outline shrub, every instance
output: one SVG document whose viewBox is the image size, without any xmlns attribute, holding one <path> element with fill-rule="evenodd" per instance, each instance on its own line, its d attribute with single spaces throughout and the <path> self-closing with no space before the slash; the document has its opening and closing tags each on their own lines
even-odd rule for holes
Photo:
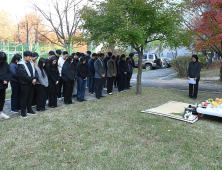
<svg viewBox="0 0 222 170">
<path fill-rule="evenodd" d="M 198 60 L 201 64 L 202 67 L 207 66 L 208 62 L 207 64 L 207 57 L 202 54 L 197 54 L 198 56 Z"/>
<path fill-rule="evenodd" d="M 187 72 L 189 64 L 191 61 L 191 56 L 183 55 L 185 56 L 180 56 L 172 61 L 171 62 L 172 67 L 178 72 L 178 76 L 181 77 L 185 77 L 187 76 Z"/>
</svg>

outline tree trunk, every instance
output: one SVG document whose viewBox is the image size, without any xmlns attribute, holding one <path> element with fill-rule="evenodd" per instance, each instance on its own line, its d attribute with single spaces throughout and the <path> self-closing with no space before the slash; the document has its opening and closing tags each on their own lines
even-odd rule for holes
<svg viewBox="0 0 222 170">
<path fill-rule="evenodd" d="M 136 94 L 141 95 L 142 93 L 141 81 L 142 71 L 142 60 L 143 52 L 143 48 L 141 48 L 141 52 L 138 48 L 137 51 L 139 56 L 138 63 L 138 67 L 137 82 L 137 90 Z"/>
</svg>

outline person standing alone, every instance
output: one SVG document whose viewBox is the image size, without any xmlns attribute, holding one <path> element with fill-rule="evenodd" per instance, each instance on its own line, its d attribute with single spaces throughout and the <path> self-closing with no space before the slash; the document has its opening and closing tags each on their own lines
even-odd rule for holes
<svg viewBox="0 0 222 170">
<path fill-rule="evenodd" d="M 188 80 L 190 80 L 190 78 L 194 78 L 195 82 L 195 84 L 189 84 L 189 96 L 190 98 L 195 99 L 197 98 L 198 91 L 198 87 L 200 78 L 201 64 L 198 60 L 198 56 L 197 55 L 193 55 L 192 58 L 192 62 L 190 62 L 187 73 Z"/>
</svg>

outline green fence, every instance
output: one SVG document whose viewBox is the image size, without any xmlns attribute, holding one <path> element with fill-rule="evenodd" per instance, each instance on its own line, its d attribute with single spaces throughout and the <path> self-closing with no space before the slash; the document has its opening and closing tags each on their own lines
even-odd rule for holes
<svg viewBox="0 0 222 170">
<path fill-rule="evenodd" d="M 7 55 L 7 62 L 10 63 L 11 61 L 11 60 L 15 54 L 19 54 L 23 56 L 23 52 L 26 51 L 36 52 L 39 54 L 39 58 L 42 57 L 47 58 L 48 56 L 48 52 L 50 51 L 54 51 L 54 52 L 59 49 L 59 50 L 66 51 L 70 54 L 73 52 L 78 52 L 79 48 L 77 47 L 73 47 L 73 45 L 71 44 L 67 44 L 67 46 L 63 47 L 53 44 L 35 43 L 24 43 L 8 42 L 4 42 L 0 41 L 0 51 L 2 51 L 6 53 Z M 90 50 L 92 49 L 91 46 L 88 46 L 87 49 Z M 96 49 L 95 49 L 91 51 L 96 53 Z"/>
</svg>

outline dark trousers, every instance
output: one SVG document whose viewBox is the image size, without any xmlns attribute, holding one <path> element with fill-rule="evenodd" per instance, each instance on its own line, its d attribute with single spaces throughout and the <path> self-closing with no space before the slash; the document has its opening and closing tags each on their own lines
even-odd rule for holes
<svg viewBox="0 0 222 170">
<path fill-rule="evenodd" d="M 40 84 L 37 84 L 36 87 L 38 94 L 37 92 L 36 102 L 37 106 L 37 110 L 44 110 L 45 108 L 47 97 L 48 93 L 47 92 L 47 88 Z"/>
<path fill-rule="evenodd" d="M 85 96 L 85 88 L 86 80 L 84 80 L 80 77 L 78 77 L 77 93 L 77 100 L 83 100 Z"/>
<path fill-rule="evenodd" d="M 95 78 L 95 86 L 96 98 L 99 99 L 102 95 L 102 91 L 104 83 L 104 78 Z"/>
<path fill-rule="evenodd" d="M 36 103 L 37 97 L 37 93 L 38 93 L 35 85 L 34 87 L 34 91 L 33 95 L 32 106 L 34 106 L 38 103 Z"/>
<path fill-rule="evenodd" d="M 130 87 L 130 81 L 131 77 L 126 77 L 126 89 L 129 89 Z"/>
<path fill-rule="evenodd" d="M 114 83 L 115 87 L 118 86 L 118 77 L 117 75 L 114 79 Z"/>
<path fill-rule="evenodd" d="M 59 89 L 58 98 L 61 98 L 63 96 L 64 97 L 65 90 L 64 85 L 65 87 L 65 83 L 62 78 L 63 77 L 60 77 L 59 84 Z M 62 86 L 63 88 L 63 93 L 62 90 Z M 62 96 L 62 94 L 63 94 L 63 95 Z"/>
<path fill-rule="evenodd" d="M 11 82 L 11 88 L 12 92 L 11 97 L 11 110 L 13 111 L 20 110 L 20 103 L 21 93 L 20 84 L 17 82 Z"/>
<path fill-rule="evenodd" d="M 126 75 L 124 74 L 119 74 L 118 77 L 119 75 L 118 84 L 118 91 L 123 91 L 126 87 Z"/>
<path fill-rule="evenodd" d="M 57 107 L 57 98 L 58 94 L 56 93 L 49 93 L 49 105 L 48 103 L 49 107 Z"/>
<path fill-rule="evenodd" d="M 89 86 L 89 93 L 92 93 L 90 94 L 94 93 L 95 89 L 95 80 L 94 76 L 89 76 L 87 80 L 88 80 L 89 84 L 88 88 Z"/>
<path fill-rule="evenodd" d="M 113 84 L 115 77 L 107 77 L 107 93 L 112 93 L 113 89 Z"/>
<path fill-rule="evenodd" d="M 105 77 L 103 79 L 103 85 L 105 89 L 107 86 L 107 74 L 105 74 Z"/>
<path fill-rule="evenodd" d="M 31 108 L 33 100 L 34 90 L 34 86 L 29 84 L 22 84 L 21 87 L 21 97 L 20 101 L 21 115 L 24 116 L 26 115 L 26 110 L 27 108 L 27 113 L 31 113 L 32 112 L 32 108 Z"/>
<path fill-rule="evenodd" d="M 4 110 L 3 109 L 5 102 L 6 90 L 4 89 L 0 89 L 0 112 Z"/>
<path fill-rule="evenodd" d="M 67 104 L 71 104 L 72 102 L 72 92 L 73 94 L 74 81 L 72 82 L 67 81 L 66 83 L 65 81 L 63 88 L 65 89 L 65 93 L 63 94 L 64 96 L 64 103 Z"/>
<path fill-rule="evenodd" d="M 199 79 L 197 79 L 196 82 L 196 84 L 189 84 L 189 97 L 197 98 L 198 91 Z"/>
</svg>

